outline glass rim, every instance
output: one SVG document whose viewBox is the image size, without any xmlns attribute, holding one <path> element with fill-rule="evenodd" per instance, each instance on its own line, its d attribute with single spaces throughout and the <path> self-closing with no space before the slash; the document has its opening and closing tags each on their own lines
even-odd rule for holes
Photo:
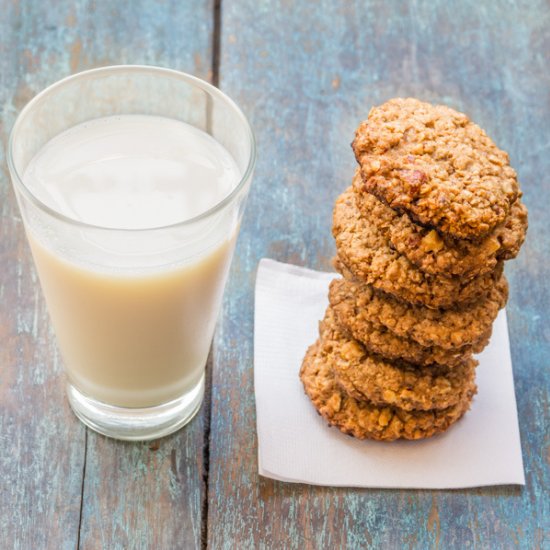
<svg viewBox="0 0 550 550">
<path fill-rule="evenodd" d="M 7 162 L 12 181 L 28 200 L 48 214 L 69 224 L 89 229 L 122 232 L 146 232 L 173 229 L 192 225 L 213 215 L 221 210 L 235 199 L 252 175 L 256 161 L 256 145 L 254 133 L 248 120 L 238 105 L 226 94 L 218 88 L 202 79 L 181 71 L 150 65 L 111 65 L 79 72 L 57 81 L 47 87 L 33 97 L 19 113 L 10 132 L 7 153 Z M 88 223 L 66 215 L 53 208 L 37 197 L 24 182 L 15 165 L 13 154 L 15 136 L 24 118 L 34 106 L 46 97 L 56 92 L 57 89 L 72 81 L 106 73 L 114 73 L 119 71 L 138 72 L 148 72 L 180 79 L 195 86 L 220 99 L 234 110 L 247 132 L 250 145 L 250 152 L 246 168 L 237 185 L 222 199 L 208 209 L 195 216 L 171 224 L 141 228 L 128 228 L 112 227 Z"/>
</svg>

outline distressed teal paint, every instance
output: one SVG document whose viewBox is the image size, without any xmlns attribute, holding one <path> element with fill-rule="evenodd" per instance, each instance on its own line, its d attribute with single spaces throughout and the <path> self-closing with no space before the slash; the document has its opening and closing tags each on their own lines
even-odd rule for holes
<svg viewBox="0 0 550 550">
<path fill-rule="evenodd" d="M 203 454 L 206 408 L 186 429 L 153 445 L 120 443 L 89 433 L 86 442 L 85 429 L 71 413 L 64 397 L 64 381 L 53 338 L 10 186 L 3 153 L 16 114 L 33 95 L 49 84 L 76 71 L 107 64 L 153 64 L 187 71 L 207 79 L 211 77 L 213 5 L 211 0 L 151 2 L 65 1 L 53 2 L 0 0 L 0 103 L 2 148 L 0 171 L 0 285 L 1 307 L 0 336 L 0 436 L 3 451 L 0 455 L 0 548 L 28 550 L 81 548 L 195 548 L 201 545 L 202 511 L 205 496 Z"/>
<path fill-rule="evenodd" d="M 201 547 L 202 509 L 205 500 L 203 452 L 205 423 L 210 411 L 204 408 L 186 429 L 160 441 L 158 450 L 152 451 L 149 445 L 114 442 L 89 432 L 80 543 L 83 549 L 93 548 L 126 549 L 131 548 L 164 549 Z M 143 0 L 136 2 L 96 2 L 75 15 L 75 28 L 88 30 L 79 38 L 82 45 L 78 70 L 101 64 L 153 64 L 185 71 L 206 79 L 211 77 L 213 5 L 211 0 L 152 2 Z"/>
<path fill-rule="evenodd" d="M 220 86 L 243 106 L 257 132 L 259 161 L 216 340 L 213 383 L 209 491 L 209 541 L 212 548 L 541 548 L 549 545 L 548 444 L 546 432 L 550 348 L 548 287 L 550 242 L 547 211 L 550 201 L 547 125 L 550 113 L 550 80 L 547 63 L 550 46 L 550 12 L 545 2 L 320 2 L 249 1 L 222 4 Z M 332 202 L 349 183 L 355 166 L 350 147 L 354 129 L 372 105 L 394 96 L 411 96 L 449 104 L 469 113 L 509 153 L 522 181 L 531 221 L 530 233 L 520 258 L 507 267 L 512 289 L 508 312 L 527 485 L 523 488 L 502 487 L 457 491 L 404 491 L 335 489 L 290 485 L 258 478 L 257 471 L 253 386 L 253 286 L 257 261 L 265 256 L 325 270 L 334 251 L 330 230 Z"/>
<path fill-rule="evenodd" d="M 199 546 L 204 528 L 211 548 L 539 548 L 548 547 L 548 443 L 544 428 L 548 423 L 549 291 L 548 287 L 550 244 L 546 211 L 550 203 L 547 124 L 550 112 L 548 64 L 550 16 L 545 2 L 398 2 L 222 1 L 220 84 L 248 113 L 258 135 L 259 163 L 215 342 L 208 489 L 208 526 L 205 515 L 203 440 L 209 411 L 205 408 L 187 429 L 152 445 L 120 443 L 89 433 L 73 418 L 64 399 L 61 367 L 9 184 L 4 155 L 0 149 L 0 431 L 0 531 L 5 548 L 75 548 L 80 537 L 81 548 L 191 548 Z M 531 221 L 529 238 L 519 259 L 507 267 L 512 292 L 508 311 L 527 484 L 525 488 L 503 487 L 458 491 L 397 491 L 332 489 L 284 484 L 257 477 L 252 365 L 253 289 L 257 259 L 266 256 L 326 270 L 334 250 L 329 225 L 333 200 L 348 183 L 355 167 L 349 146 L 355 126 L 371 106 L 397 94 L 444 102 L 470 113 L 509 153 L 522 181 Z M 189 71 L 208 79 L 212 71 L 213 0 L 112 2 L 84 0 L 51 2 L 0 0 L 0 134 L 4 147 L 16 113 L 40 88 L 74 71 L 111 63 L 151 63 Z"/>
<path fill-rule="evenodd" d="M 14 549 L 49 548 L 74 549 L 78 536 L 84 454 L 85 429 L 74 418 L 64 398 L 64 382 L 46 311 L 38 286 L 8 176 L 4 151 L 15 114 L 33 93 L 38 91 L 52 76 L 35 74 L 34 55 L 36 29 L 31 29 L 22 16 L 22 6 L 15 2 L 0 2 L 0 137 L 2 141 L 0 156 L 0 436 L 1 443 L 0 464 L 0 547 Z M 46 72 L 56 72 L 51 65 Z"/>
</svg>

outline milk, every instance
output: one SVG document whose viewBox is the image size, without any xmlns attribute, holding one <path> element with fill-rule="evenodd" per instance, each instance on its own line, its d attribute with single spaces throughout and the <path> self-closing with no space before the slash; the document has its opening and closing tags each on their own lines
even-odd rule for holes
<svg viewBox="0 0 550 550">
<path fill-rule="evenodd" d="M 97 119 L 74 127 L 49 141 L 28 164 L 24 176 L 24 181 L 42 201 L 64 214 L 90 224 L 107 227 L 136 229 L 170 225 L 195 216 L 207 210 L 226 196 L 238 182 L 241 175 L 231 155 L 216 141 L 206 133 L 185 123 L 166 118 L 140 115 L 125 115 Z"/>
<path fill-rule="evenodd" d="M 167 402 L 194 388 L 201 380 L 219 308 L 237 229 L 235 217 L 223 212 L 195 224 L 189 229 L 173 225 L 201 214 L 226 197 L 239 182 L 241 174 L 231 155 L 208 134 L 177 120 L 141 115 L 126 115 L 99 119 L 76 126 L 49 141 L 29 163 L 23 178 L 25 183 L 41 201 L 63 215 L 87 224 L 110 228 L 114 231 L 68 225 L 53 236 L 33 225 L 28 230 L 31 248 L 68 376 L 77 389 L 89 396 L 109 404 L 127 407 L 147 407 Z"/>
</svg>

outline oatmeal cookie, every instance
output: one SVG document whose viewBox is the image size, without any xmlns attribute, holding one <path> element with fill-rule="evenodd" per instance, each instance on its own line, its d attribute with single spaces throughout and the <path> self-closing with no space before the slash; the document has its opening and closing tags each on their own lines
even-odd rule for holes
<svg viewBox="0 0 550 550">
<path fill-rule="evenodd" d="M 401 360 L 391 362 L 385 357 L 369 353 L 362 344 L 342 332 L 335 321 L 334 315 L 329 306 L 320 327 L 320 349 L 328 357 L 337 383 L 352 397 L 359 400 L 366 399 L 376 405 L 393 405 L 405 410 L 422 410 L 443 409 L 458 403 L 466 392 L 473 391 L 474 387 L 476 361 L 470 358 L 466 358 L 453 368 L 442 366 L 417 366 Z"/>
<path fill-rule="evenodd" d="M 390 360 L 402 360 L 410 362 L 416 365 L 444 365 L 448 367 L 458 366 L 475 353 L 480 353 L 488 343 L 492 332 L 491 326 L 475 342 L 456 348 L 446 349 L 436 345 L 424 346 L 413 339 L 398 335 L 390 329 L 374 320 L 369 319 L 360 309 L 355 309 L 355 296 L 338 296 L 332 295 L 331 302 L 331 315 L 339 326 L 342 333 L 359 341 L 369 352 L 380 355 Z"/>
<path fill-rule="evenodd" d="M 407 213 L 417 222 L 458 238 L 475 240 L 486 235 L 504 221 L 518 195 L 518 185 L 515 171 L 510 167 L 508 155 L 497 147 L 481 128 L 469 120 L 467 116 L 446 106 L 428 104 L 412 98 L 396 98 L 370 110 L 367 120 L 359 125 L 352 146 L 357 160 L 361 168 L 363 184 L 361 191 L 372 193 L 393 209 Z"/>
<path fill-rule="evenodd" d="M 457 239 L 441 234 L 435 229 L 426 228 L 412 222 L 408 215 L 397 213 L 369 193 L 361 192 L 362 180 L 358 170 L 354 176 L 353 186 L 356 191 L 356 204 L 361 213 L 365 216 L 375 217 L 386 229 L 390 243 L 399 253 L 404 255 L 415 265 L 424 272 L 434 275 L 459 276 L 469 278 L 487 273 L 494 270 L 499 260 L 508 260 L 516 257 L 525 239 L 528 223 L 527 210 L 519 198 L 514 202 L 508 215 L 503 222 L 479 242 Z"/>
<path fill-rule="evenodd" d="M 333 217 L 333 235 L 335 239 L 339 259 L 354 277 L 379 289 L 395 295 L 408 302 L 434 308 L 449 307 L 472 302 L 487 294 L 498 280 L 502 272 L 502 261 L 493 271 L 471 279 L 430 275 L 417 268 L 407 258 L 390 247 L 386 229 L 374 215 L 369 217 L 361 216 L 356 204 L 353 188 L 348 188 L 336 201 Z"/>
<path fill-rule="evenodd" d="M 342 432 L 361 439 L 370 439 L 391 441 L 399 438 L 416 440 L 429 437 L 444 431 L 461 418 L 469 408 L 475 391 L 467 392 L 457 404 L 444 409 L 436 409 L 429 411 L 406 411 L 400 408 L 389 406 L 377 406 L 366 400 L 356 400 L 345 393 L 336 382 L 328 356 L 322 351 L 318 341 L 307 350 L 300 372 L 300 377 L 306 393 L 321 416 L 331 425 L 338 427 Z"/>
<path fill-rule="evenodd" d="M 355 325 L 358 336 L 362 322 L 383 326 L 400 337 L 418 342 L 422 346 L 431 347 L 435 346 L 441 349 L 458 352 L 468 346 L 476 348 L 482 344 L 486 335 L 490 333 L 494 321 L 500 309 L 505 305 L 508 294 L 508 283 L 503 275 L 499 281 L 486 298 L 463 308 L 445 310 L 428 308 L 405 303 L 388 294 L 377 291 L 371 286 L 352 282 L 345 279 L 335 279 L 330 284 L 329 297 L 330 303 L 338 318 L 342 319 L 344 325 Z"/>
</svg>

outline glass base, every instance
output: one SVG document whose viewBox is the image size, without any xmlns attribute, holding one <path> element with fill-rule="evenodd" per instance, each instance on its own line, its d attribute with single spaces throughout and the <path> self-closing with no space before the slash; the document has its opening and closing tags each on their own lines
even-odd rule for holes
<svg viewBox="0 0 550 550">
<path fill-rule="evenodd" d="M 152 407 L 142 408 L 128 408 L 109 405 L 93 399 L 83 394 L 71 384 L 67 383 L 67 393 L 69 402 L 76 416 L 86 425 L 95 431 L 106 436 L 120 440 L 135 441 L 145 441 L 159 438 L 175 432 L 189 422 L 198 411 L 203 400 L 205 383 L 203 375 L 197 385 L 183 396 L 168 403 Z"/>
</svg>

